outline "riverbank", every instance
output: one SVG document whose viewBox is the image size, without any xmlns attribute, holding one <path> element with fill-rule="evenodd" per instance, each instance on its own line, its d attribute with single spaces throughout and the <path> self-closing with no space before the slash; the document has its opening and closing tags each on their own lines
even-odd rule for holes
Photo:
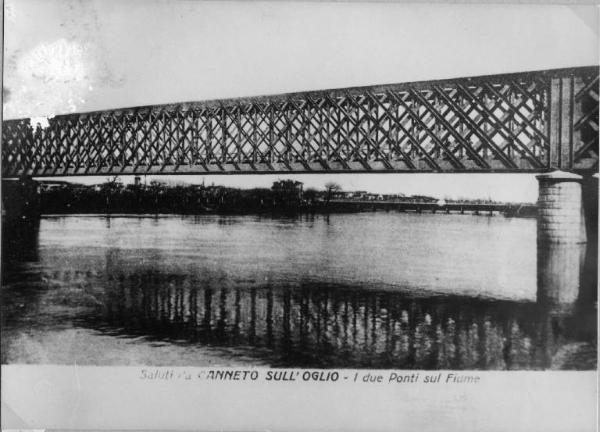
<svg viewBox="0 0 600 432">
<path fill-rule="evenodd" d="M 535 217 L 537 213 L 536 206 L 532 204 L 495 202 L 490 200 L 458 200 L 440 199 L 428 196 L 406 196 L 402 194 L 384 195 L 362 191 L 342 192 L 337 185 L 326 185 L 326 190 L 304 189 L 301 182 L 286 180 L 274 182 L 270 189 L 264 188 L 242 189 L 211 185 L 167 185 L 159 183 L 122 185 L 116 178 L 96 185 L 83 185 L 64 182 L 3 182 L 4 199 L 3 204 L 3 219 L 24 216 L 29 217 L 41 214 L 168 214 L 191 215 L 217 214 L 230 215 L 259 214 L 352 213 L 375 211 L 389 211 L 427 213 L 453 213 L 483 215 L 500 214 L 512 217 Z"/>
</svg>

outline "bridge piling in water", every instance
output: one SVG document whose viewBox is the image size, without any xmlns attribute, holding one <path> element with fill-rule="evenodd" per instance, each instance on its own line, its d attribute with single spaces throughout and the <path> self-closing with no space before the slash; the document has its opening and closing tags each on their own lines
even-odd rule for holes
<svg viewBox="0 0 600 432">
<path fill-rule="evenodd" d="M 536 176 L 539 183 L 538 208 L 538 240 L 543 243 L 586 243 L 585 220 L 582 196 L 582 183 L 583 177 L 577 174 L 558 170 L 552 172 Z"/>
<path fill-rule="evenodd" d="M 22 176 L 17 180 L 12 181 L 2 180 L 2 222 L 6 224 L 22 223 L 37 219 L 40 214 L 40 197 L 39 184 L 29 176 Z"/>
<path fill-rule="evenodd" d="M 573 306 L 579 296 L 581 277 L 581 269 L 586 245 L 574 243 L 544 242 L 538 239 L 537 264 L 537 301 L 546 305 L 551 306 L 553 310 L 558 311 L 566 308 L 567 310 Z"/>
</svg>

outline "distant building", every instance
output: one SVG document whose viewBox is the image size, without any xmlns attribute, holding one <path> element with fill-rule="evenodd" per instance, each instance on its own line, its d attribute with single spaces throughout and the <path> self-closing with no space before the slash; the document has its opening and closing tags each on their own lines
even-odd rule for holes
<svg viewBox="0 0 600 432">
<path fill-rule="evenodd" d="M 335 191 L 331 192 L 331 199 L 336 200 L 341 200 L 346 198 L 347 197 L 347 193 L 346 192 L 338 191 Z"/>
<path fill-rule="evenodd" d="M 433 197 L 421 195 L 411 195 L 413 196 L 409 197 L 411 201 L 425 203 L 434 203 L 438 201 L 438 199 Z"/>
<path fill-rule="evenodd" d="M 304 197 L 303 194 L 303 184 L 304 183 L 292 180 L 281 180 L 274 182 L 271 188 L 272 203 L 275 208 L 284 209 L 298 208 L 303 202 Z"/>
<path fill-rule="evenodd" d="M 64 181 L 42 180 L 38 181 L 40 188 L 41 191 L 47 191 L 66 188 L 72 186 L 72 183 L 71 183 Z"/>
<path fill-rule="evenodd" d="M 281 180 L 274 182 L 271 189 L 276 196 L 285 196 L 287 200 L 294 199 L 301 200 L 303 192 L 303 183 L 298 181 L 290 180 Z"/>
<path fill-rule="evenodd" d="M 365 193 L 362 197 L 363 200 L 374 201 L 383 200 L 383 196 L 379 194 L 373 193 Z"/>
</svg>

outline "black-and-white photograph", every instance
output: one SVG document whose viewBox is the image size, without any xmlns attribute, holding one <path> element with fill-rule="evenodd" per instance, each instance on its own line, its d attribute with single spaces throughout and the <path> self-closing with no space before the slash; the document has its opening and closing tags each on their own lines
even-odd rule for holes
<svg viewBox="0 0 600 432">
<path fill-rule="evenodd" d="M 485 371 L 544 370 L 597 370 L 598 158 L 598 16 L 594 8 L 498 6 L 336 3 L 218 2 L 163 0 L 5 0 L 2 147 L 2 282 L 1 363 L 5 365 L 184 366 Z"/>
</svg>

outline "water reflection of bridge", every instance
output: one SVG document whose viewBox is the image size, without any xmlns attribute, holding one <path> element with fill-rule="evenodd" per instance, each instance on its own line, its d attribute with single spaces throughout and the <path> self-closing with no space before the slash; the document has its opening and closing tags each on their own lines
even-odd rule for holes
<svg viewBox="0 0 600 432">
<path fill-rule="evenodd" d="M 145 337 L 185 344 L 202 344 L 239 350 L 252 347 L 254 355 L 265 355 L 273 364 L 282 366 L 403 368 L 436 369 L 539 369 L 564 366 L 564 355 L 558 353 L 571 343 L 573 347 L 585 328 L 579 324 L 582 319 L 593 319 L 594 310 L 577 288 L 576 298 L 558 299 L 540 286 L 537 302 L 520 302 L 453 296 L 416 297 L 403 292 L 377 291 L 354 287 L 305 283 L 298 286 L 282 286 L 214 287 L 184 275 L 147 271 L 143 273 L 121 274 L 110 277 L 102 311 L 87 325 L 102 328 L 109 333 Z M 565 282 L 546 280 L 542 283 Z M 574 252 L 580 257 L 580 249 Z"/>
</svg>

